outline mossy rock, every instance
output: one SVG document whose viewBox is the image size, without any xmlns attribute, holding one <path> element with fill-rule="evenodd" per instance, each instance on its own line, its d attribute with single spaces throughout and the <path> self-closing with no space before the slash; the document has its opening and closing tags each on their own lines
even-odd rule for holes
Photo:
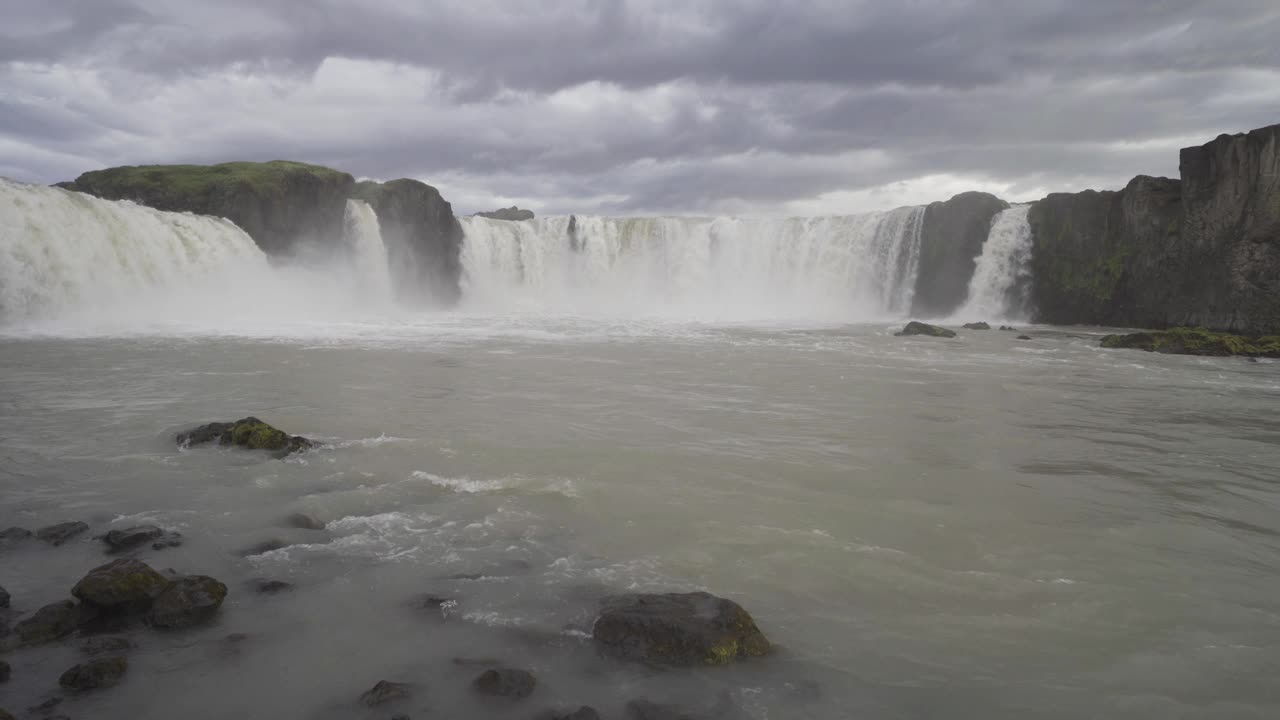
<svg viewBox="0 0 1280 720">
<path fill-rule="evenodd" d="M 985 322 L 975 322 L 971 323 L 967 323 L 963 325 L 963 329 L 974 330 L 990 330 L 991 326 Z"/>
<path fill-rule="evenodd" d="M 181 629 L 204 623 L 212 619 L 226 598 L 228 591 L 226 585 L 211 577 L 205 576 L 187 576 L 178 578 L 161 594 L 155 600 L 148 615 L 148 620 L 152 626 L 164 629 Z"/>
<path fill-rule="evenodd" d="M 179 433 L 176 437 L 176 441 L 180 447 L 188 447 L 216 441 L 221 445 L 232 445 L 246 449 L 270 451 L 280 457 L 297 452 L 318 447 L 317 443 L 301 436 L 292 436 L 254 417 L 248 417 L 231 423 L 212 423 Z"/>
<path fill-rule="evenodd" d="M 130 558 L 116 560 L 93 569 L 74 586 L 72 594 L 86 604 L 99 608 L 114 610 L 144 610 L 172 584 L 170 580 L 143 562 Z"/>
<path fill-rule="evenodd" d="M 954 331 L 925 323 L 913 321 L 907 324 L 902 331 L 895 333 L 895 336 L 901 337 L 906 336 L 925 336 L 943 338 L 953 338 L 957 336 Z"/>
<path fill-rule="evenodd" d="M 1210 331 L 1202 328 L 1175 328 L 1165 331 L 1142 332 L 1124 335 L 1108 335 L 1102 339 L 1101 346 L 1110 349 L 1136 349 L 1159 353 L 1222 357 L 1237 356 L 1280 358 L 1280 336 L 1248 336 Z"/>
<path fill-rule="evenodd" d="M 771 645 L 746 610 L 733 601 L 702 592 L 680 594 L 641 594 L 618 596 L 606 600 L 593 628 L 593 638 L 600 651 L 619 658 L 669 666 L 725 665 L 739 660 L 766 655 L 771 649 Z"/>
<path fill-rule="evenodd" d="M 93 619 L 96 613 L 90 608 L 78 604 L 71 600 L 63 600 L 42 607 L 32 615 L 16 625 L 14 629 L 20 643 L 27 645 L 34 645 L 56 640 L 71 634 L 81 625 Z"/>
<path fill-rule="evenodd" d="M 73 667 L 65 672 L 59 679 L 59 684 L 64 688 L 75 691 L 83 691 L 114 686 L 118 684 L 128 670 L 128 663 L 125 657 L 113 657 L 94 660 Z"/>
</svg>

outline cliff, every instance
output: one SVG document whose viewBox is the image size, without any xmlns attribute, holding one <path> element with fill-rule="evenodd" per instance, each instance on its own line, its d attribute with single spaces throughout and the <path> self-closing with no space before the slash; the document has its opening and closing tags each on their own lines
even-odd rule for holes
<svg viewBox="0 0 1280 720">
<path fill-rule="evenodd" d="M 926 207 L 921 234 L 921 245 L 916 288 L 910 313 L 915 316 L 939 317 L 951 314 L 965 301 L 969 283 L 996 214 L 1009 207 L 1007 202 L 987 193 L 967 192 L 955 196 L 944 202 L 935 202 Z"/>
<path fill-rule="evenodd" d="M 161 210 L 190 212 L 224 217 L 236 223 L 268 254 L 278 255 L 291 253 L 300 243 L 317 243 L 324 246 L 339 246 L 342 242 L 345 201 L 355 182 L 349 174 L 318 166 L 286 161 L 272 161 L 267 163 L 235 162 L 209 166 L 173 165 L 118 167 L 84 173 L 75 180 L 58 186 L 112 200 L 129 200 Z"/>
<path fill-rule="evenodd" d="M 453 304 L 460 297 L 461 251 L 464 230 L 453 214 L 452 205 L 444 200 L 437 189 L 416 180 L 400 179 L 385 183 L 361 182 L 353 188 L 352 197 L 368 202 L 377 214 L 384 243 L 387 248 L 396 284 L 402 297 L 434 304 Z"/>
</svg>

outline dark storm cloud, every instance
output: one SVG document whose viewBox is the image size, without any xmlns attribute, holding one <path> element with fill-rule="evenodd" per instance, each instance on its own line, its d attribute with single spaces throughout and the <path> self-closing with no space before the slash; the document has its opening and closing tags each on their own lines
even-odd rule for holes
<svg viewBox="0 0 1280 720">
<path fill-rule="evenodd" d="M 1018 194 L 1100 183 L 1118 187 L 1133 173 L 1176 173 L 1176 145 L 1280 121 L 1280 7 L 1270 0 L 1091 0 L 763 2 L 586 1 L 550 3 L 294 0 L 200 3 L 171 0 L 0 2 L 0 151 L 7 171 L 32 180 L 59 180 L 69 170 L 121 163 L 291 157 L 336 165 L 366 177 L 416 176 L 446 186 L 462 205 L 518 201 L 546 210 L 707 212 L 726 207 L 774 212 L 818 199 L 912 183 L 915 193 L 949 189 L 938 177 L 961 177 Z"/>
</svg>

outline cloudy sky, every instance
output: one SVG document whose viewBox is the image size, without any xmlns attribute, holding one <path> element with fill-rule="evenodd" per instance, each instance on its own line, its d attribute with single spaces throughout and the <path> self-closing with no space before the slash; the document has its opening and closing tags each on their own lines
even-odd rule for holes
<svg viewBox="0 0 1280 720">
<path fill-rule="evenodd" d="M 1176 176 L 1178 148 L 1280 121 L 1280 3 L 1275 0 L 848 0 L 840 1 L 558 0 L 361 0 L 0 0 L 0 176 L 47 183 L 110 165 L 287 158 L 329 165 L 371 178 L 415 177 L 440 187 L 460 213 L 514 203 L 540 212 L 813 214 L 851 212 L 943 199 L 966 189 L 988 190 L 1013 200 L 1033 199 L 1051 191 L 1120 187 L 1135 173 Z"/>
</svg>

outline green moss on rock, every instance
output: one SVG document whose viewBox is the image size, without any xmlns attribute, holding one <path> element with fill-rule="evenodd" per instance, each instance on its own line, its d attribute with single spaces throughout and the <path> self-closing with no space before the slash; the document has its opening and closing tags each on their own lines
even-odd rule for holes
<svg viewBox="0 0 1280 720">
<path fill-rule="evenodd" d="M 1142 332 L 1124 335 L 1108 335 L 1102 339 L 1101 346 L 1110 349 L 1137 349 L 1152 352 L 1205 356 L 1240 356 L 1280 358 L 1280 336 L 1247 336 L 1209 331 L 1203 328 L 1175 328 L 1165 331 Z"/>
<path fill-rule="evenodd" d="M 953 338 L 957 336 L 954 331 L 925 323 L 913 321 L 907 324 L 902 331 L 895 333 L 895 336 L 925 336 L 943 338 Z"/>
<path fill-rule="evenodd" d="M 231 423 L 210 423 L 178 434 L 175 439 L 180 447 L 187 447 L 216 441 L 221 445 L 232 445 L 246 449 L 270 451 L 281 456 L 316 447 L 317 443 L 300 436 L 292 436 L 254 417 L 247 417 Z"/>
</svg>

